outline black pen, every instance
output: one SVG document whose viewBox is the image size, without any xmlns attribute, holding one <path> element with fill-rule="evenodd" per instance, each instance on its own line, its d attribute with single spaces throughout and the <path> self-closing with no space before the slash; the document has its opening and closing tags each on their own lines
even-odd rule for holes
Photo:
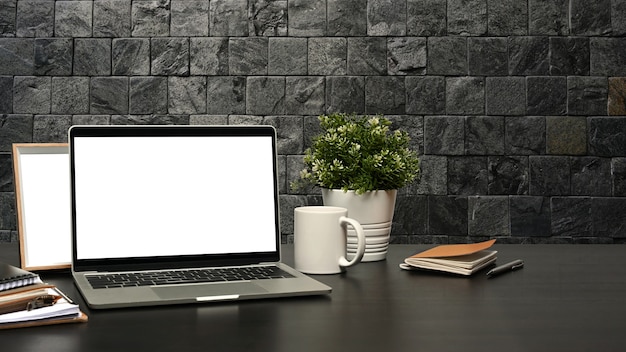
<svg viewBox="0 0 626 352">
<path fill-rule="evenodd" d="M 507 272 L 519 269 L 523 267 L 524 263 L 522 260 L 518 259 L 513 261 L 496 267 L 487 272 L 487 276 L 491 277 Z"/>
</svg>

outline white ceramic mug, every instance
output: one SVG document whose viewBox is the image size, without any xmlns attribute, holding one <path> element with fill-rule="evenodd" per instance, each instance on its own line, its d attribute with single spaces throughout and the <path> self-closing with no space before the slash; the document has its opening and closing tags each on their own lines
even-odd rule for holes
<svg viewBox="0 0 626 352">
<path fill-rule="evenodd" d="M 324 206 L 308 206 L 295 208 L 294 213 L 294 254 L 295 268 L 302 272 L 310 274 L 334 274 L 342 272 L 347 268 L 360 262 L 365 252 L 365 237 L 363 229 L 359 222 L 347 217 L 348 212 L 347 208 Z M 348 223 L 354 228 L 357 236 L 357 247 L 355 255 L 349 262 L 346 258 L 347 238 L 347 227 Z"/>
</svg>

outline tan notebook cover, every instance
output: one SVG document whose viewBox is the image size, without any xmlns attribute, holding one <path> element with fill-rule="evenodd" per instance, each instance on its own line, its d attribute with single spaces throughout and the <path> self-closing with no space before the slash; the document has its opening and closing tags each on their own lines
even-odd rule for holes
<svg viewBox="0 0 626 352">
<path fill-rule="evenodd" d="M 488 248 L 492 246 L 496 241 L 496 239 L 486 241 L 477 243 L 469 244 L 462 244 L 440 245 L 414 255 L 410 258 L 429 258 L 452 257 L 472 254 Z"/>
</svg>

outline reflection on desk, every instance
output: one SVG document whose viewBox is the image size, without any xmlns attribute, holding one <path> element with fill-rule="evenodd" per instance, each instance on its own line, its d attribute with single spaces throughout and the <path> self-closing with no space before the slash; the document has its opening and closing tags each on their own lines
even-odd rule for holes
<svg viewBox="0 0 626 352">
<path fill-rule="evenodd" d="M 313 276 L 334 288 L 331 295 L 229 303 L 89 311 L 73 285 L 68 271 L 42 272 L 43 279 L 57 285 L 78 302 L 90 317 L 88 324 L 81 324 L 0 331 L 0 343 L 5 351 L 129 351 L 133 350 L 184 351 L 396 351 L 418 350 L 425 351 L 623 351 L 626 341 L 626 247 L 617 245 L 495 245 L 499 264 L 521 257 L 525 263 L 524 269 L 489 279 L 482 272 L 470 277 L 403 271 L 397 267 L 404 258 L 430 246 L 392 245 L 386 261 L 359 264 L 341 275 Z M 17 264 L 17 244 L 0 244 L 0 260 Z M 285 262 L 293 265 L 293 246 L 283 246 Z"/>
</svg>

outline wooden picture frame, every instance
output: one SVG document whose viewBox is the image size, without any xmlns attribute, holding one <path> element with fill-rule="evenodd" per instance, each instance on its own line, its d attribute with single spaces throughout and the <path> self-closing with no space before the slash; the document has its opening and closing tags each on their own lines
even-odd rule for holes
<svg viewBox="0 0 626 352">
<path fill-rule="evenodd" d="M 71 214 L 69 148 L 67 143 L 15 143 L 13 147 L 13 163 L 15 192 L 17 204 L 17 215 L 20 250 L 20 264 L 23 269 L 36 271 L 37 270 L 64 269 L 71 267 Z"/>
</svg>

